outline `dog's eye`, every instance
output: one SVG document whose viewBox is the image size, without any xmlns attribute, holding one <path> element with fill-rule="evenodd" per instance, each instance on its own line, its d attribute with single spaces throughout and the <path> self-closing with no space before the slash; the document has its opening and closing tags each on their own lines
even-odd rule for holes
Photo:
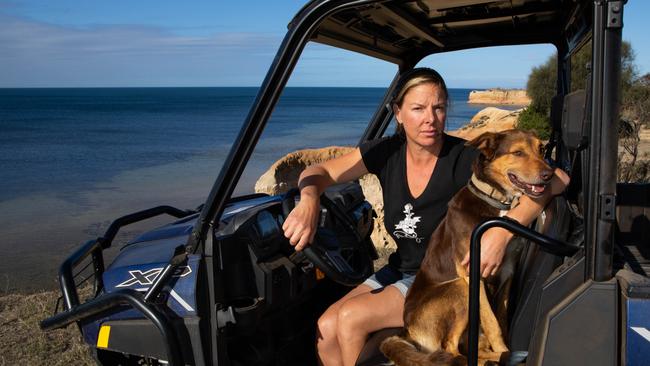
<svg viewBox="0 0 650 366">
<path fill-rule="evenodd" d="M 512 152 L 513 155 L 519 157 L 521 157 L 525 154 L 521 151 L 517 150 L 517 151 Z"/>
</svg>

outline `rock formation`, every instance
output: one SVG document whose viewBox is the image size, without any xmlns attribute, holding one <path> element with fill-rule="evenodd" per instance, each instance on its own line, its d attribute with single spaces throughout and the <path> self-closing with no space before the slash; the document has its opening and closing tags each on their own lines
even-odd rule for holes
<svg viewBox="0 0 650 366">
<path fill-rule="evenodd" d="M 525 106 L 529 105 L 531 101 L 524 89 L 490 89 L 480 91 L 474 90 L 470 92 L 468 103 L 477 104 L 491 104 L 514 105 L 520 105 Z"/>
<path fill-rule="evenodd" d="M 288 154 L 284 157 L 277 161 L 259 178 L 255 184 L 255 193 L 266 193 L 272 195 L 284 193 L 297 186 L 297 182 L 300 174 L 307 166 L 320 163 L 331 159 L 352 151 L 353 147 L 332 146 L 320 149 L 309 149 L 299 150 Z"/>
<path fill-rule="evenodd" d="M 486 132 L 497 132 L 515 128 L 517 122 L 522 109 L 512 111 L 501 109 L 494 107 L 487 107 L 480 111 L 471 119 L 470 123 L 455 131 L 447 131 L 448 134 L 468 140 L 470 140 Z"/>
</svg>

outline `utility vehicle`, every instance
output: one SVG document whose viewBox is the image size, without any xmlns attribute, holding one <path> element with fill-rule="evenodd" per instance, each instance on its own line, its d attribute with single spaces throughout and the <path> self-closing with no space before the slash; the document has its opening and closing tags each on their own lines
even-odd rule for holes
<svg viewBox="0 0 650 366">
<path fill-rule="evenodd" d="M 294 202 L 295 192 L 280 196 L 254 195 L 232 197 L 234 188 L 307 42 L 317 42 L 363 54 L 397 65 L 398 71 L 362 135 L 361 141 L 383 136 L 393 116 L 387 106 L 398 77 L 428 55 L 480 47 L 546 43 L 557 47 L 557 95 L 553 98 L 552 133 L 546 153 L 573 178 L 565 195 L 554 200 L 531 229 L 495 217 L 476 228 L 472 241 L 470 314 L 467 347 L 468 364 L 476 364 L 478 331 L 477 302 L 478 259 L 476 254 L 481 233 L 490 226 L 503 226 L 519 234 L 520 257 L 513 278 L 507 339 L 512 355 L 504 364 L 549 365 L 647 365 L 650 359 L 650 286 L 648 280 L 649 185 L 616 184 L 621 40 L 624 0 L 314 0 L 305 5 L 293 20 L 224 165 L 203 206 L 191 212 L 163 205 L 116 219 L 103 237 L 86 242 L 61 265 L 59 278 L 65 309 L 40 323 L 46 331 L 76 322 L 99 364 L 304 365 L 317 364 L 313 343 L 317 316 L 342 293 L 371 274 L 374 249 L 369 239 L 374 213 L 356 184 L 333 188 L 323 196 L 323 219 L 313 246 L 301 253 L 295 253 L 281 232 L 281 223 Z M 121 227 L 166 213 L 178 220 L 130 240 L 108 266 L 102 257 Z M 580 47 L 592 47 L 592 56 L 585 89 L 572 90 L 571 57 Z M 384 330 L 371 337 L 357 364 L 371 365 L 385 362 L 376 348 L 381 336 L 396 330 Z M 90 271 L 89 279 L 94 285 L 89 300 L 81 303 L 79 291 L 83 271 Z"/>
</svg>

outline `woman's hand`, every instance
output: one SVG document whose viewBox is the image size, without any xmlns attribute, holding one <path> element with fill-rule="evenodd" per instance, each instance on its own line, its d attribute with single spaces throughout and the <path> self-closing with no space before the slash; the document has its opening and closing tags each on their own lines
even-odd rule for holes
<svg viewBox="0 0 650 366">
<path fill-rule="evenodd" d="M 328 187 L 334 184 L 351 181 L 359 178 L 368 172 L 363 162 L 359 148 L 356 148 L 351 152 L 319 164 L 307 167 L 300 175 L 298 184 L 301 200 L 286 218 L 282 228 L 291 245 L 295 246 L 295 251 L 300 251 L 313 241 L 315 235 L 320 214 L 320 195 Z"/>
<path fill-rule="evenodd" d="M 295 207 L 290 213 L 285 220 L 282 227 L 284 232 L 285 237 L 289 239 L 290 244 L 295 247 L 295 251 L 300 251 L 305 248 L 308 244 L 312 242 L 316 232 L 318 219 L 320 214 L 320 205 L 318 197 L 314 198 L 302 197 Z"/>
<path fill-rule="evenodd" d="M 501 228 L 491 228 L 486 231 L 482 237 L 481 241 L 480 268 L 480 273 L 483 278 L 496 274 L 499 269 L 505 255 L 507 246 L 513 234 L 506 230 Z M 461 263 L 461 265 L 466 267 L 468 274 L 469 272 L 469 267 L 470 257 L 469 251 Z"/>
<path fill-rule="evenodd" d="M 549 182 L 550 194 L 552 196 L 561 195 L 570 183 L 570 178 L 567 173 L 562 170 L 556 167 L 554 171 L 554 175 L 552 178 L 550 184 Z"/>
<path fill-rule="evenodd" d="M 568 174 L 559 168 L 556 168 L 550 183 L 546 194 L 539 198 L 533 199 L 522 198 L 520 205 L 510 210 L 506 215 L 527 227 L 542 211 L 548 202 L 555 196 L 563 193 L 570 181 Z M 482 235 L 481 245 L 480 272 L 484 278 L 497 273 L 505 255 L 507 246 L 513 234 L 502 228 L 491 228 Z M 466 267 L 469 274 L 469 266 L 470 258 L 469 251 L 461 263 L 461 264 Z"/>
</svg>

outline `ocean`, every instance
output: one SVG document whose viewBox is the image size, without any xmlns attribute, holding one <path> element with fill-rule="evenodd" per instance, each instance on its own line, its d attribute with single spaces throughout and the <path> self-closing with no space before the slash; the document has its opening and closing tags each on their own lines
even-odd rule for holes
<svg viewBox="0 0 650 366">
<path fill-rule="evenodd" d="M 256 96 L 257 88 L 216 88 L 88 88 L 0 89 L 0 259 L 0 291 L 29 290 L 54 287 L 58 265 L 76 247 L 84 241 L 101 235 L 113 219 L 132 212 L 163 204 L 169 204 L 182 208 L 195 208 L 205 199 Z M 285 90 L 237 187 L 236 194 L 250 193 L 257 178 L 276 160 L 294 150 L 335 145 L 355 145 L 385 92 L 383 88 L 290 88 Z M 467 123 L 484 105 L 466 104 L 471 89 L 450 89 L 451 106 L 448 113 L 447 130 L 454 130 Z M 124 229 L 115 247 L 136 233 L 163 222 L 155 220 Z"/>
</svg>

